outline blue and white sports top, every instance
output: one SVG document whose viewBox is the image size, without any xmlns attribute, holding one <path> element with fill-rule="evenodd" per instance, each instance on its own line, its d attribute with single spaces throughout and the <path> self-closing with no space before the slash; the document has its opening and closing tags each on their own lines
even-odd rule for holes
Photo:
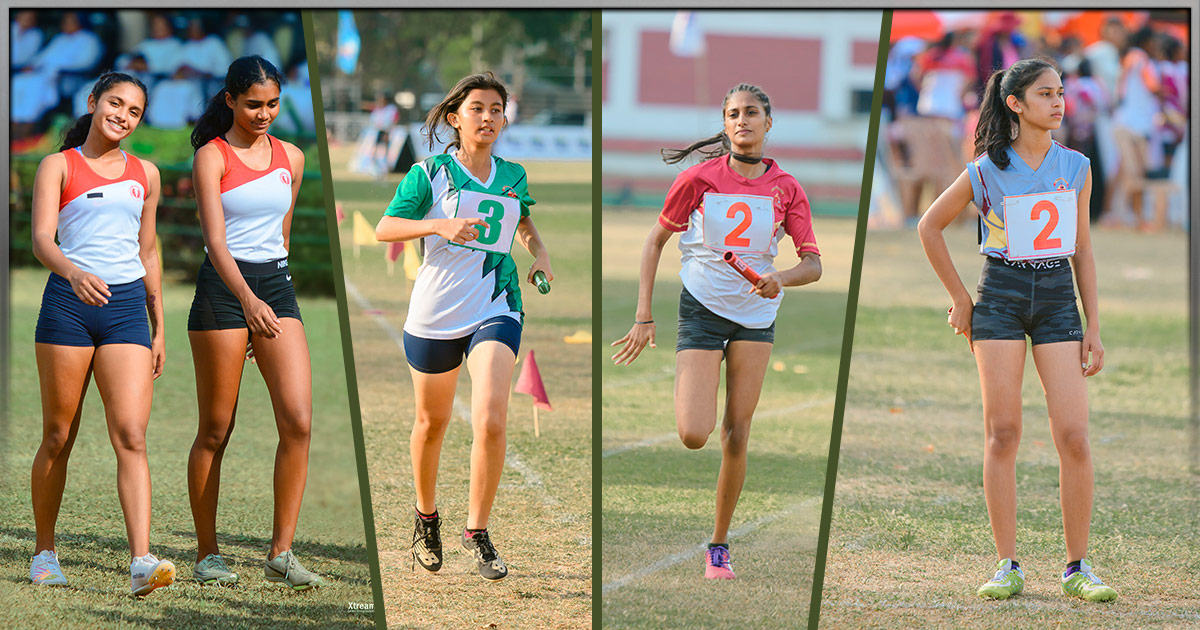
<svg viewBox="0 0 1200 630">
<path fill-rule="evenodd" d="M 290 161 L 282 142 L 268 134 L 272 149 L 272 160 L 266 170 L 254 170 L 244 164 L 224 138 L 218 137 L 210 141 L 221 150 L 226 170 L 220 182 L 221 200 L 225 223 L 227 249 L 235 260 L 256 263 L 266 262 L 288 257 L 282 230 L 283 222 L 292 205 L 292 176 Z"/>
<path fill-rule="evenodd" d="M 76 266 L 111 285 L 133 282 L 145 276 L 145 270 L 140 259 L 139 234 L 145 196 L 148 186 L 145 170 L 138 158 L 124 153 L 126 170 L 116 179 L 109 179 L 96 174 L 88 164 L 78 148 L 63 151 L 67 164 L 67 182 L 60 199 L 60 209 L 57 232 L 60 250 Z"/>
</svg>

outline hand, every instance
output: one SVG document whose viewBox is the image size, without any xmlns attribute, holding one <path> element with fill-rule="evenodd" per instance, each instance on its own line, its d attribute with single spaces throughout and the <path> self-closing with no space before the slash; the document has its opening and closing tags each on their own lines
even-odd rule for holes
<svg viewBox="0 0 1200 630">
<path fill-rule="evenodd" d="M 156 380 L 162 374 L 165 361 L 165 336 L 160 334 L 153 339 L 151 348 L 152 354 L 152 378 Z"/>
<path fill-rule="evenodd" d="M 547 281 L 553 282 L 554 277 L 549 260 L 548 255 L 543 254 L 535 259 L 530 268 L 527 275 L 527 282 L 532 285 L 536 285 L 534 278 L 534 274 L 539 270 L 545 273 Z"/>
<path fill-rule="evenodd" d="M 962 334 L 968 341 L 970 347 L 973 353 L 973 346 L 971 332 L 973 308 L 973 304 L 969 301 L 954 304 L 948 311 L 948 323 L 954 330 L 956 335 Z"/>
<path fill-rule="evenodd" d="M 772 299 L 778 296 L 782 288 L 782 284 L 779 278 L 779 272 L 771 272 L 761 276 L 758 282 L 749 292 L 754 293 L 766 299 Z"/>
<path fill-rule="evenodd" d="M 250 305 L 243 305 L 244 315 L 252 335 L 259 335 L 269 338 L 274 338 L 283 332 L 279 320 L 272 309 L 262 300 L 255 298 Z"/>
<path fill-rule="evenodd" d="M 656 328 L 653 322 L 644 324 L 635 324 L 625 336 L 611 344 L 611 348 L 622 344 L 624 346 L 611 357 L 615 365 L 629 365 L 636 359 L 647 345 L 652 348 L 656 348 L 655 337 Z"/>
<path fill-rule="evenodd" d="M 245 355 L 245 360 L 253 364 L 256 364 L 256 359 L 254 351 L 253 343 L 248 340 Z"/>
<path fill-rule="evenodd" d="M 450 242 L 461 244 L 477 239 L 481 233 L 473 227 L 487 225 L 484 220 L 477 218 L 451 218 L 442 220 L 435 226 L 435 233 Z"/>
<path fill-rule="evenodd" d="M 1093 376 L 1102 370 L 1104 363 L 1104 351 L 1098 330 L 1089 328 L 1085 331 L 1082 342 L 1081 353 L 1081 367 L 1085 377 Z M 1089 363 L 1089 352 L 1091 355 L 1091 360 Z"/>
<path fill-rule="evenodd" d="M 108 304 L 108 298 L 112 295 L 107 284 L 95 275 L 77 269 L 68 279 L 77 297 L 86 304 L 94 306 L 102 306 Z"/>
</svg>

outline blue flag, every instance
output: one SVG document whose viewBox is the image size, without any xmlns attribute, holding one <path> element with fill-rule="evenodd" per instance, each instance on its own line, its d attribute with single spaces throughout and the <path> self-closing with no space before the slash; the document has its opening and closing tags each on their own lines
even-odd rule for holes
<svg viewBox="0 0 1200 630">
<path fill-rule="evenodd" d="M 357 61 L 361 46 L 361 40 L 355 24 L 353 13 L 347 10 L 341 10 L 338 15 L 337 46 L 336 62 L 337 66 L 344 74 L 351 75 L 356 71 Z"/>
</svg>

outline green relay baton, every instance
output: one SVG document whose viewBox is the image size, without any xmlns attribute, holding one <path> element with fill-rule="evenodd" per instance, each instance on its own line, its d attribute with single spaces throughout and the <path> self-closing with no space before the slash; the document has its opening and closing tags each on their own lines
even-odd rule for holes
<svg viewBox="0 0 1200 630">
<path fill-rule="evenodd" d="M 547 294 L 551 291 L 551 286 L 543 271 L 540 270 L 535 273 L 533 278 L 540 294 Z"/>
</svg>

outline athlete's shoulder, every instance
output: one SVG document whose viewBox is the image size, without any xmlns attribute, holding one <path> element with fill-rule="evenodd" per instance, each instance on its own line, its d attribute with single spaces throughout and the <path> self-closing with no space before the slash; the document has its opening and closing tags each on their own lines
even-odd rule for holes
<svg viewBox="0 0 1200 630">
<path fill-rule="evenodd" d="M 496 165 L 498 169 L 497 174 L 500 179 L 513 185 L 521 181 L 526 179 L 527 173 L 524 167 L 519 163 L 506 160 L 498 156 L 493 156 Z"/>
<path fill-rule="evenodd" d="M 39 171 L 45 169 L 48 171 L 53 170 L 66 170 L 69 159 L 67 154 L 74 151 L 73 148 L 46 155 L 39 163 Z"/>
<path fill-rule="evenodd" d="M 1059 151 L 1060 159 L 1064 160 L 1069 166 L 1077 166 L 1086 164 L 1090 166 L 1090 159 L 1082 153 L 1058 142 L 1054 141 Z"/>
<path fill-rule="evenodd" d="M 293 143 L 271 136 L 273 140 L 281 146 L 293 171 L 299 170 L 303 170 L 305 162 L 305 156 L 303 150 Z"/>
<path fill-rule="evenodd" d="M 157 166 L 152 162 L 146 159 L 140 158 L 131 154 L 126 154 L 132 163 L 140 166 L 148 181 L 158 182 L 160 176 L 160 172 Z"/>
</svg>

